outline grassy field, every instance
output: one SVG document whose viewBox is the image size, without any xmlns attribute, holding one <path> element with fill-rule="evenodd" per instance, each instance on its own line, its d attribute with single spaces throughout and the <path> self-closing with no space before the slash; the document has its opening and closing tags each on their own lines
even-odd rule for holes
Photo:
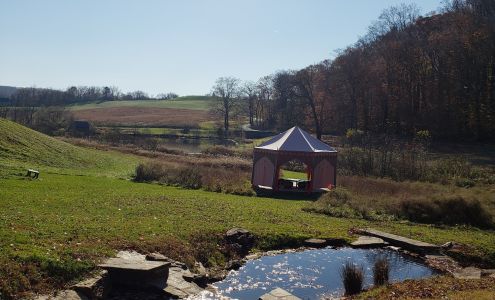
<svg viewBox="0 0 495 300">
<path fill-rule="evenodd" d="M 90 271 L 101 257 L 110 256 L 118 249 L 136 249 L 144 251 L 158 250 L 176 258 L 188 261 L 198 254 L 191 243 L 198 236 L 206 234 L 214 235 L 224 232 L 230 228 L 240 226 L 252 231 L 261 239 L 260 248 L 269 248 L 283 246 L 295 246 L 307 237 L 340 238 L 353 239 L 347 234 L 350 229 L 356 227 L 371 226 L 429 242 L 442 243 L 452 240 L 474 246 L 483 255 L 494 255 L 495 233 L 470 228 L 438 227 L 405 223 L 371 222 L 356 219 L 334 218 L 319 214 L 305 213 L 301 209 L 308 201 L 235 196 L 196 190 L 188 190 L 154 184 L 135 183 L 125 180 L 105 177 L 47 174 L 35 181 L 12 178 L 0 181 L 0 238 L 2 242 L 0 249 L 0 259 L 10 264 L 3 266 L 11 269 L 29 263 L 39 267 L 38 272 L 47 278 L 48 282 L 30 283 L 29 289 L 43 289 L 43 283 L 50 287 L 60 287 L 68 281 L 76 279 Z M 22 282 L 33 278 L 25 278 L 22 267 L 18 272 L 10 272 L 9 282 L 4 282 L 3 290 L 14 281 Z M 171 245 L 177 245 L 182 249 L 170 249 Z M 10 270 L 0 269 L 0 274 L 4 274 Z M 199 254 L 214 256 L 215 252 Z"/>
<path fill-rule="evenodd" d="M 144 100 L 114 101 L 96 102 L 79 105 L 74 105 L 69 107 L 69 109 L 74 111 L 99 108 L 128 107 L 157 108 L 191 109 L 192 110 L 208 110 L 210 102 L 212 101 L 212 98 L 207 96 L 184 96 L 169 100 Z"/>
<path fill-rule="evenodd" d="M 106 151 L 77 147 L 43 135 L 8 121 L 0 120 L 0 143 L 0 164 L 3 176 L 0 180 L 0 298 L 18 297 L 29 292 L 60 288 L 88 274 L 101 259 L 113 255 L 118 249 L 134 249 L 142 251 L 159 251 L 174 258 L 191 263 L 195 260 L 203 261 L 207 265 L 223 265 L 224 259 L 216 248 L 217 237 L 230 228 L 240 226 L 252 231 L 258 238 L 258 248 L 265 249 L 300 245 L 303 239 L 313 237 L 355 239 L 348 231 L 356 227 L 371 227 L 438 244 L 454 241 L 471 246 L 473 256 L 495 261 L 495 232 L 462 226 L 457 227 L 424 225 L 401 221 L 369 221 L 353 218 L 339 218 L 303 211 L 311 202 L 303 198 L 290 200 L 284 199 L 240 196 L 196 190 L 190 190 L 150 183 L 137 183 L 129 180 L 136 165 L 147 158 Z M 26 167 L 35 167 L 41 170 L 40 180 L 30 180 L 21 175 Z M 178 161 L 179 156 L 153 154 L 155 159 Z M 184 156 L 186 160 L 202 159 Z"/>
<path fill-rule="evenodd" d="M 211 119 L 210 114 L 204 110 L 198 110 L 171 108 L 141 107 L 136 107 L 124 106 L 122 107 L 112 107 L 87 109 L 74 111 L 74 117 L 77 119 L 90 121 L 97 126 L 129 126 L 152 127 L 160 126 L 161 127 L 169 126 L 174 127 L 200 127 L 198 125 Z"/>
<path fill-rule="evenodd" d="M 24 173 L 28 168 L 39 169 L 43 172 L 74 174 L 100 175 L 124 178 L 128 178 L 133 171 L 138 160 L 135 156 L 126 155 L 113 151 L 101 151 L 85 148 L 77 147 L 70 144 L 45 135 L 12 122 L 0 118 L 0 178 L 7 176 L 16 176 L 20 173 Z"/>
</svg>

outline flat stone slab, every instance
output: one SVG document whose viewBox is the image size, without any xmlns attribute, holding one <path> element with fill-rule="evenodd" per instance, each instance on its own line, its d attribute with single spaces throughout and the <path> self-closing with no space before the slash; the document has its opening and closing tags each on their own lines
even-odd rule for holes
<svg viewBox="0 0 495 300">
<path fill-rule="evenodd" d="M 380 238 L 367 236 L 359 236 L 358 240 L 355 241 L 351 243 L 351 246 L 355 248 L 363 248 L 382 247 L 386 246 L 389 244 Z"/>
<path fill-rule="evenodd" d="M 312 238 L 304 241 L 304 245 L 308 247 L 321 248 L 327 246 L 328 244 L 327 240 L 314 238 Z"/>
<path fill-rule="evenodd" d="M 276 288 L 270 292 L 263 295 L 258 299 L 260 300 L 301 300 L 301 299 L 280 288 Z"/>
<path fill-rule="evenodd" d="M 396 245 L 406 249 L 412 250 L 420 252 L 429 252 L 427 253 L 436 252 L 441 248 L 440 246 L 404 237 L 384 232 L 372 229 L 365 229 L 360 231 L 363 234 L 380 238 L 389 243 L 393 245 Z"/>
<path fill-rule="evenodd" d="M 132 286 L 138 286 L 151 280 L 159 280 L 165 282 L 168 278 L 170 263 L 168 262 L 154 261 L 120 258 L 110 258 L 104 263 L 97 266 L 101 267 L 109 272 L 107 277 L 110 282 L 118 284 L 122 284 Z"/>
<path fill-rule="evenodd" d="M 109 271 L 120 270 L 142 271 L 144 272 L 155 271 L 169 268 L 170 264 L 169 262 L 157 261 L 138 260 L 121 258 L 110 258 L 104 263 L 97 266 Z"/>
<path fill-rule="evenodd" d="M 480 269 L 473 267 L 469 267 L 462 269 L 455 272 L 453 274 L 454 277 L 460 279 L 480 279 L 481 277 L 481 273 L 482 273 Z"/>
<path fill-rule="evenodd" d="M 114 289 L 117 285 L 120 290 L 116 292 L 122 294 L 122 299 L 149 299 L 144 297 L 148 291 L 153 294 L 151 299 L 157 295 L 163 298 L 182 299 L 201 293 L 204 289 L 194 282 L 200 275 L 191 273 L 183 263 L 176 262 L 169 258 L 157 253 L 146 256 L 136 252 L 120 251 L 117 258 L 111 258 L 98 266 L 108 271 L 106 278 L 113 284 Z M 139 296 L 127 297 L 125 293 L 138 291 L 145 294 Z M 154 260 L 145 260 L 147 258 Z"/>
</svg>

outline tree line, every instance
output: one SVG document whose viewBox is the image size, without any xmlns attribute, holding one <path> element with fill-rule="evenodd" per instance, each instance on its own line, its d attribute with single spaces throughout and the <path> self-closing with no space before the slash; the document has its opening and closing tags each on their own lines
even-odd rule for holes
<svg viewBox="0 0 495 300">
<path fill-rule="evenodd" d="M 173 99 L 179 97 L 176 93 L 163 93 L 153 97 L 142 91 L 135 91 L 127 93 L 122 93 L 117 87 L 73 86 L 65 90 L 29 87 L 27 88 L 16 88 L 15 92 L 7 98 L 0 98 L 0 118 L 7 118 L 19 123 L 48 134 L 58 134 L 57 131 L 68 127 L 73 118 L 72 114 L 64 107 L 74 104 L 81 104 L 98 101 L 135 100 L 164 100 Z"/>
<path fill-rule="evenodd" d="M 256 82 L 242 82 L 238 79 L 230 77 L 218 78 L 211 94 L 218 100 L 211 111 L 224 116 L 224 129 L 229 130 L 229 120 L 233 115 L 242 114 L 248 116 L 250 124 L 255 128 L 283 130 L 295 125 L 309 128 L 320 138 L 323 133 L 343 134 L 350 128 L 376 133 L 385 133 L 399 136 L 412 137 L 420 130 L 428 130 L 435 139 L 446 139 L 495 140 L 495 2 L 491 0 L 453 0 L 445 3 L 441 13 L 421 17 L 415 5 L 402 5 L 386 9 L 370 27 L 368 33 L 353 45 L 340 51 L 335 59 L 323 61 L 300 70 L 287 70 L 263 77 Z"/>
<path fill-rule="evenodd" d="M 155 96 L 151 96 L 147 93 L 139 90 L 126 93 L 121 92 L 119 88 L 106 86 L 102 87 L 94 86 L 72 86 L 64 90 L 31 87 L 23 88 L 17 88 L 15 92 L 6 100 L 2 101 L 2 106 L 21 107 L 63 106 L 74 104 L 79 104 L 98 101 L 133 100 L 169 100 L 180 96 L 172 92 L 166 93 L 162 93 Z"/>
</svg>

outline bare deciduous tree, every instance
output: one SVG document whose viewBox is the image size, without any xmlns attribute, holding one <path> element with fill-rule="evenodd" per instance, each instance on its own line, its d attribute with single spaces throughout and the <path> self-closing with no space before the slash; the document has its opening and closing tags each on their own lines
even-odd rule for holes
<svg viewBox="0 0 495 300">
<path fill-rule="evenodd" d="M 227 138 L 229 131 L 230 120 L 237 111 L 238 107 L 238 103 L 240 88 L 239 89 L 240 80 L 236 78 L 232 77 L 221 77 L 216 80 L 215 84 L 212 89 L 212 96 L 216 99 L 212 103 L 210 111 L 215 115 L 223 117 L 224 129 L 224 134 Z"/>
</svg>

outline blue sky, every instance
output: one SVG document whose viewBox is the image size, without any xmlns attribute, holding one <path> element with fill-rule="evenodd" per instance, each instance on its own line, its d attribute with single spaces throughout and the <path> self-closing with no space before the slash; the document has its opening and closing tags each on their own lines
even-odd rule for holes
<svg viewBox="0 0 495 300">
<path fill-rule="evenodd" d="M 217 77 L 234 76 L 246 80 L 254 80 L 282 69 L 297 69 L 333 56 L 336 50 L 352 44 L 365 34 L 369 25 L 377 19 L 383 9 L 402 3 L 416 3 L 423 14 L 439 8 L 441 0 L 304 0 L 255 0 L 247 1 L 225 0 L 128 1 L 120 0 L 0 0 L 0 85 L 49 87 L 64 89 L 72 85 L 116 86 L 125 92 L 139 89 L 154 94 L 165 92 L 175 92 L 181 95 L 202 94 L 208 93 Z"/>
</svg>

